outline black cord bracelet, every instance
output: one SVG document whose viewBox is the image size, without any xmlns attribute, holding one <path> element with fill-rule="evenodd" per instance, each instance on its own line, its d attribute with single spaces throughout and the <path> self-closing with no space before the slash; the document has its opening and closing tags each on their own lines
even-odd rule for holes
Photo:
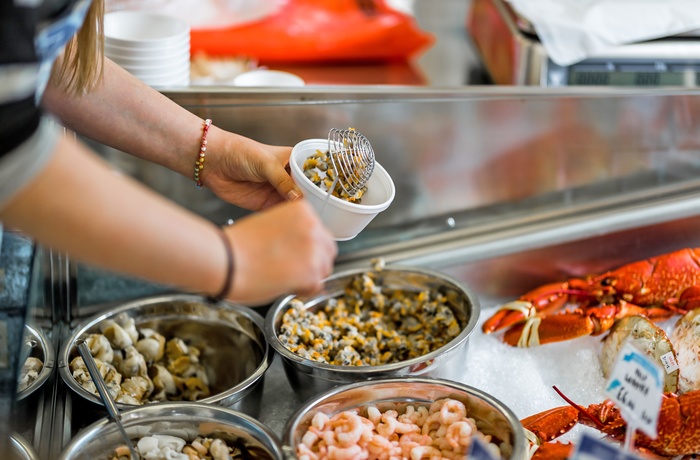
<svg viewBox="0 0 700 460">
<path fill-rule="evenodd" d="M 220 292 L 214 296 L 209 297 L 210 302 L 218 302 L 224 299 L 230 290 L 234 271 L 234 263 L 233 250 L 229 239 L 223 229 L 217 227 L 218 232 L 224 244 L 227 260 L 227 266 L 225 282 Z"/>
</svg>

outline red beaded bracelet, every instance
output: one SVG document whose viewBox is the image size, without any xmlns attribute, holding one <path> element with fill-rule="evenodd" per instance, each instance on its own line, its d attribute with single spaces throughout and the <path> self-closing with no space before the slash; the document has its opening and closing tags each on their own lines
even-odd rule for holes
<svg viewBox="0 0 700 460">
<path fill-rule="evenodd" d="M 194 178 L 196 185 L 198 189 L 202 187 L 202 182 L 201 178 L 202 172 L 204 168 L 204 163 L 206 154 L 207 146 L 207 134 L 212 122 L 211 118 L 204 121 L 203 131 L 200 148 L 197 158 L 195 162 L 194 171 Z"/>
</svg>

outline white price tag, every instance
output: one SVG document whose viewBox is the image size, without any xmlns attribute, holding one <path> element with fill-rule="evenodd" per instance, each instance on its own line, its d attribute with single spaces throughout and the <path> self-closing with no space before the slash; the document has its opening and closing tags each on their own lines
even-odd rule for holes
<svg viewBox="0 0 700 460">
<path fill-rule="evenodd" d="M 617 405 L 627 423 L 639 429 L 654 440 L 657 436 L 657 426 L 663 391 L 663 369 L 657 364 L 649 359 L 647 355 L 628 342 L 622 348 L 607 384 L 605 392 Z"/>
<path fill-rule="evenodd" d="M 663 366 L 667 374 L 669 374 L 680 368 L 679 366 L 673 352 L 671 351 L 660 357 Z"/>
</svg>

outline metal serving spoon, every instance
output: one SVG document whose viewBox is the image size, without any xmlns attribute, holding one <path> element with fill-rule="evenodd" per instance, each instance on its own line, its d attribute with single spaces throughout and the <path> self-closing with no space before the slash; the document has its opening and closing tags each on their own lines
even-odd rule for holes
<svg viewBox="0 0 700 460">
<path fill-rule="evenodd" d="M 132 460 L 140 460 L 139 456 L 135 450 L 131 441 L 121 421 L 121 415 L 108 390 L 107 386 L 98 369 L 94 359 L 87 344 L 84 339 L 79 339 L 77 342 L 78 349 L 81 356 L 104 404 L 111 419 L 114 421 L 123 440 L 129 449 Z"/>
</svg>

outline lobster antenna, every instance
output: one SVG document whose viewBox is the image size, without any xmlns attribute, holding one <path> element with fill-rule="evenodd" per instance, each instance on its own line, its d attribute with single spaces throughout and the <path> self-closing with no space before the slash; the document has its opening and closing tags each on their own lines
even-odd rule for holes
<svg viewBox="0 0 700 460">
<path fill-rule="evenodd" d="M 571 400 L 553 384 L 553 388 L 558 394 L 563 399 L 569 404 L 587 417 L 594 422 L 597 427 L 602 430 L 604 428 L 604 424 L 593 415 L 584 408 Z"/>
</svg>

